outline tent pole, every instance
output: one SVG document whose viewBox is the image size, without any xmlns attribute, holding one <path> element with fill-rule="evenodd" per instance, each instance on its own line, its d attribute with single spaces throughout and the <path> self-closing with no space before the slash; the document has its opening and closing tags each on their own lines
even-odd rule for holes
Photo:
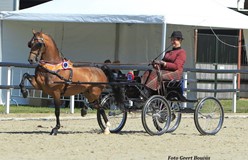
<svg viewBox="0 0 248 160">
<path fill-rule="evenodd" d="M 196 28 L 194 31 L 194 50 L 195 58 L 194 56 L 195 60 L 194 59 L 196 65 L 197 60 L 197 50 L 198 36 L 198 31 Z"/>
<path fill-rule="evenodd" d="M 14 10 L 17 11 L 19 10 L 19 6 L 20 0 L 15 0 Z"/>
<path fill-rule="evenodd" d="M 0 61 L 2 61 L 3 53 L 3 47 L 2 43 L 4 42 L 2 42 L 3 36 L 3 20 L 0 20 Z M 2 97 L 3 95 L 3 90 L 0 90 L 0 96 Z M 3 98 L 1 98 L 0 97 L 0 101 L 1 105 L 3 102 Z M 0 69 L 0 75 L 2 75 L 2 66 Z M 0 83 L 2 83 L 2 79 L 0 79 Z"/>
<path fill-rule="evenodd" d="M 2 61 L 2 37 L 3 35 L 2 36 L 3 30 L 2 32 L 3 28 L 3 22 L 4 21 L 0 20 L 0 61 Z"/>
<path fill-rule="evenodd" d="M 242 29 L 239 30 L 238 45 L 238 64 L 237 69 L 240 70 L 241 68 L 241 56 L 242 42 L 241 43 L 242 39 Z M 238 78 L 237 76 L 238 84 L 237 88 L 240 89 L 240 75 L 238 72 Z"/>
<path fill-rule="evenodd" d="M 115 38 L 115 49 L 114 56 L 114 60 L 119 60 L 119 38 L 120 32 L 119 34 L 120 30 L 120 24 L 118 23 L 116 23 Z"/>
<path fill-rule="evenodd" d="M 161 47 L 161 52 L 165 51 L 166 47 L 166 23 L 163 23 L 162 26 L 162 40 L 161 44 L 162 42 Z M 165 52 L 164 54 L 163 52 L 162 57 L 164 57 Z"/>
</svg>

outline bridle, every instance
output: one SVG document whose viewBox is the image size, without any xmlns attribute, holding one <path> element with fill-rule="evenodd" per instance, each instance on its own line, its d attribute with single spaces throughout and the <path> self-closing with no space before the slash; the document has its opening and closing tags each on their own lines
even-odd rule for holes
<svg viewBox="0 0 248 160">
<path fill-rule="evenodd" d="M 38 68 L 42 70 L 38 70 L 39 72 L 48 73 L 56 76 L 62 80 L 66 81 L 63 89 L 63 93 L 62 91 L 61 94 L 62 96 L 66 91 L 68 86 L 72 79 L 73 73 L 73 72 L 72 68 L 68 68 L 68 64 L 66 59 L 61 59 L 61 62 L 57 63 L 44 61 L 41 57 L 43 49 L 46 49 L 43 47 L 46 47 L 44 39 L 42 36 L 42 34 L 36 33 L 33 32 L 33 36 L 31 40 L 28 43 L 28 47 L 31 48 L 30 54 L 28 60 L 30 64 L 34 63 L 34 59 L 35 57 L 35 62 L 37 62 L 39 63 L 37 67 Z M 47 66 L 46 64 L 50 65 L 53 64 L 57 65 L 62 64 L 61 68 L 55 70 L 45 67 Z M 69 78 L 65 78 L 64 76 L 60 74 L 59 70 L 69 70 Z M 30 57 L 33 53 L 34 57 Z"/>
<path fill-rule="evenodd" d="M 35 56 L 35 60 L 38 61 L 40 56 L 41 56 L 41 51 L 42 47 L 46 47 L 45 46 L 44 38 L 43 37 L 37 38 L 35 34 L 32 39 L 28 42 L 28 47 L 31 48 L 30 54 L 36 55 Z M 33 50 L 34 47 L 37 47 L 37 50 Z"/>
</svg>

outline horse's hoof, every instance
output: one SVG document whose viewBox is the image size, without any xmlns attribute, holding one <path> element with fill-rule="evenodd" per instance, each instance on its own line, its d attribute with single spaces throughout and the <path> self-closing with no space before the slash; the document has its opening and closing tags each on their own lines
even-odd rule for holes
<svg viewBox="0 0 248 160">
<path fill-rule="evenodd" d="M 81 110 L 81 116 L 84 117 L 87 115 L 87 109 L 83 108 Z"/>
<path fill-rule="evenodd" d="M 57 135 L 58 131 L 59 130 L 55 128 L 54 127 L 50 133 L 50 135 Z"/>
<path fill-rule="evenodd" d="M 106 129 L 105 127 L 104 134 L 106 135 L 110 134 L 110 128 L 109 130 L 110 124 L 108 121 L 106 124 Z"/>
<path fill-rule="evenodd" d="M 28 91 L 27 90 L 22 92 L 23 98 L 27 98 L 28 96 Z"/>
<path fill-rule="evenodd" d="M 23 98 L 27 98 L 28 94 L 28 92 L 26 88 L 21 84 L 19 84 L 20 89 L 23 96 Z"/>
<path fill-rule="evenodd" d="M 105 135 L 109 135 L 110 133 L 110 131 L 105 129 L 104 132 Z"/>
</svg>

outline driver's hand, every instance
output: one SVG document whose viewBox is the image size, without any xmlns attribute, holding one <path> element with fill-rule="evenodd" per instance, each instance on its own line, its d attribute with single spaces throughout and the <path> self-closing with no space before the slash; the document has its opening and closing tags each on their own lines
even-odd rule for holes
<svg viewBox="0 0 248 160">
<path fill-rule="evenodd" d="M 161 60 L 154 60 L 152 63 L 153 67 L 156 68 L 161 67 L 165 67 L 166 66 L 166 62 L 165 62 Z"/>
<path fill-rule="evenodd" d="M 159 69 L 161 62 L 160 60 L 154 60 L 152 63 L 153 68 L 158 69 Z"/>
</svg>

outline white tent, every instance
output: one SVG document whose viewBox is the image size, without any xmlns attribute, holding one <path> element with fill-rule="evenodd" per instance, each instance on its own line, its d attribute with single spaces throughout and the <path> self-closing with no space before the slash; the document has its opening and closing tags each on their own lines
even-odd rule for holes
<svg viewBox="0 0 248 160">
<path fill-rule="evenodd" d="M 213 0 L 189 0 L 185 1 L 181 0 L 156 0 L 152 1 L 148 0 L 121 0 L 117 1 L 113 0 L 93 0 L 89 1 L 85 0 L 53 0 L 53 1 L 27 9 L 11 12 L 1 12 L 2 19 L 7 20 L 35 21 L 66 22 L 102 23 L 158 23 L 175 24 L 195 26 L 209 26 L 227 28 L 247 28 L 246 16 L 229 9 Z"/>
<path fill-rule="evenodd" d="M 112 43 L 112 47 L 107 46 L 102 48 L 108 50 L 101 50 L 101 52 L 116 52 L 109 55 L 104 53 L 103 56 L 119 57 L 123 49 L 120 48 L 131 47 L 120 43 L 128 43 L 126 37 L 130 32 L 130 36 L 136 35 L 137 41 L 144 42 L 143 44 L 134 44 L 135 46 L 140 45 L 142 49 L 135 47 L 139 51 L 145 53 L 153 52 L 157 54 L 165 48 L 166 32 L 167 26 L 169 29 L 168 33 L 179 25 L 185 25 L 196 28 L 201 26 L 208 27 L 233 28 L 242 29 L 248 28 L 248 17 L 225 7 L 213 0 L 156 0 L 152 1 L 148 0 L 93 0 L 89 1 L 85 0 L 55 0 L 30 8 L 18 11 L 12 11 L 0 12 L 1 27 L 0 38 L 1 41 L 8 40 L 16 31 L 21 32 L 18 37 L 26 39 L 27 35 L 23 37 L 25 33 L 22 29 L 31 31 L 32 28 L 41 28 L 46 32 L 50 33 L 58 44 L 61 50 L 70 47 L 65 51 L 72 52 L 70 46 L 75 49 L 83 45 L 81 43 L 76 47 L 72 45 L 79 41 L 71 42 L 68 47 L 66 43 L 70 42 L 66 40 L 71 36 L 79 37 L 81 35 L 88 36 L 91 32 L 94 39 L 89 38 L 88 41 L 80 39 L 80 41 L 85 43 L 89 46 L 98 45 L 98 39 L 102 46 Z M 151 37 L 157 35 L 151 40 L 156 42 L 156 49 L 151 50 L 149 38 L 153 38 Z M 192 36 L 192 30 L 186 28 L 179 27 L 180 30 L 184 30 L 184 34 L 187 38 L 187 32 L 191 32 L 188 35 Z M 4 48 L 9 45 L 4 43 L 0 50 L 0 55 L 4 54 L 5 50 Z M 105 36 L 112 37 L 103 43 L 100 39 Z M 76 49 L 77 53 L 86 50 Z M 116 23 L 127 24 L 125 25 L 117 26 Z M 128 54 L 128 50 L 124 49 L 125 54 Z M 139 61 L 147 61 L 147 58 Z M 124 61 L 130 62 L 128 58 Z M 116 36 L 116 32 L 121 35 Z M 19 49 L 24 47 L 18 46 Z M 149 24 L 145 26 L 141 24 Z M 118 39 L 118 45 L 116 42 Z"/>
<path fill-rule="evenodd" d="M 49 33 L 54 39 L 58 47 L 66 57 L 74 61 L 79 61 L 102 62 L 106 59 L 118 59 L 123 63 L 136 63 L 147 62 L 151 60 L 163 50 L 170 43 L 165 41 L 170 35 L 173 30 L 182 30 L 185 40 L 182 45 L 186 50 L 188 55 L 186 67 L 194 67 L 194 40 L 193 36 L 194 30 L 200 27 L 214 27 L 225 28 L 248 29 L 248 17 L 229 9 L 213 0 L 121 0 L 60 0 L 54 0 L 31 8 L 18 11 L 6 11 L 0 12 L 0 61 L 23 62 L 27 62 L 27 58 L 29 51 L 27 44 L 32 35 L 31 30 L 34 29 L 38 30 L 42 29 L 44 33 Z"/>
<path fill-rule="evenodd" d="M 14 33 L 13 30 L 20 30 L 19 35 L 26 40 L 27 35 L 23 37 L 25 32 L 21 29 L 27 30 L 33 28 L 41 28 L 46 32 L 50 33 L 58 44 L 61 50 L 69 47 L 67 51 L 71 52 L 70 47 L 77 48 L 71 44 L 80 41 L 86 43 L 87 46 L 98 45 L 97 40 L 102 37 L 108 36 L 112 37 L 109 41 L 101 42 L 103 46 L 111 43 L 112 47 L 107 46 L 102 48 L 101 52 L 109 52 L 101 54 L 105 57 L 109 56 L 119 58 L 122 51 L 128 54 L 128 49 L 120 49 L 131 46 L 119 44 L 122 43 L 128 43 L 126 37 L 129 32 L 133 37 L 135 33 L 138 42 L 140 37 L 145 44 L 140 44 L 141 48 L 133 47 L 137 50 L 144 53 L 152 52 L 157 54 L 165 48 L 166 32 L 166 25 L 185 25 L 197 28 L 201 26 L 208 27 L 233 28 L 242 29 L 248 28 L 248 17 L 229 9 L 213 0 L 156 0 L 152 1 L 148 0 L 93 0 L 89 1 L 85 0 L 55 0 L 30 8 L 18 11 L 6 11 L 0 12 L 0 22 L 1 24 L 0 41 L 8 40 Z M 86 42 L 81 39 L 70 43 L 68 47 L 64 42 L 69 43 L 67 35 L 72 36 L 79 37 L 80 34 L 84 35 L 87 31 L 89 35 L 89 32 L 99 35 Z M 149 38 L 157 33 L 155 39 L 160 38 L 159 40 L 151 40 L 156 42 L 156 49 L 151 50 Z M 5 48 L 8 44 L 3 43 L 0 49 L 0 57 L 5 53 Z M 127 24 L 129 25 L 116 26 L 116 23 Z M 77 49 L 75 51 L 78 53 L 85 50 Z M 139 61 L 147 61 L 150 57 L 147 59 L 148 54 L 145 59 Z M 118 34 L 121 37 L 116 37 L 116 31 Z M 187 29 L 184 31 L 189 32 L 193 33 Z M 138 45 L 132 41 L 131 44 Z M 142 24 L 149 24 L 144 27 Z M 90 57 L 85 60 L 92 60 Z M 24 47 L 17 46 L 19 49 Z M 127 58 L 125 61 L 130 62 Z M 183 34 L 187 37 L 187 33 Z M 160 41 L 159 45 L 156 41 Z M 134 26 L 132 24 L 139 24 Z M 170 29 L 167 33 L 172 31 Z M 83 45 L 79 44 L 79 47 Z M 84 46 L 84 48 L 90 48 Z M 93 50 L 97 53 L 98 51 Z"/>
</svg>

